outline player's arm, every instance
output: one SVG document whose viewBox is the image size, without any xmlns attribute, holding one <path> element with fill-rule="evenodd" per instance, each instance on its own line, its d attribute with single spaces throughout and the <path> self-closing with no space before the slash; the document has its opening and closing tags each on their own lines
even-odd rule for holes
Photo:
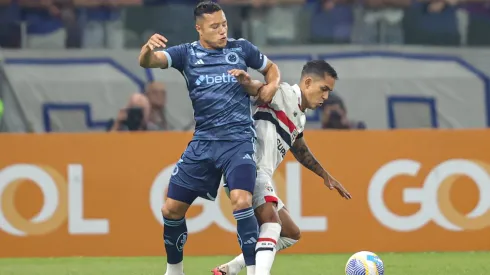
<svg viewBox="0 0 490 275">
<path fill-rule="evenodd" d="M 313 172 L 324 179 L 328 177 L 328 173 L 317 160 L 312 153 L 306 143 L 303 137 L 303 133 L 302 132 L 296 140 L 293 145 L 290 149 L 291 152 L 298 162 L 302 164 L 306 168 Z"/>
<path fill-rule="evenodd" d="M 280 72 L 278 66 L 267 58 L 268 57 L 262 54 L 256 46 L 246 40 L 242 40 L 244 50 L 246 54 L 246 62 L 247 66 L 261 72 L 264 76 L 266 83 L 259 94 L 259 100 L 269 104 L 272 100 L 279 86 L 280 80 Z"/>
<path fill-rule="evenodd" d="M 155 49 L 160 48 L 165 48 L 166 44 L 165 43 L 169 41 L 163 36 L 159 34 L 153 34 L 147 42 L 142 48 L 139 57 L 139 63 L 141 67 L 146 68 L 168 68 L 168 60 L 166 55 L 161 51 L 155 51 Z"/>
<path fill-rule="evenodd" d="M 297 161 L 301 163 L 305 167 L 319 176 L 324 179 L 324 184 L 330 189 L 336 189 L 339 194 L 344 198 L 351 199 L 352 197 L 348 191 L 334 178 L 325 170 L 313 155 L 306 143 L 303 137 L 303 133 L 301 133 L 294 143 L 290 150 Z"/>
<path fill-rule="evenodd" d="M 280 82 L 280 71 L 278 67 L 275 63 L 270 60 L 267 60 L 267 62 L 266 66 L 261 72 L 264 76 L 264 77 L 268 87 L 269 86 L 275 87 L 273 95 L 267 95 L 271 97 L 267 98 L 269 102 L 273 97 L 279 86 Z"/>
<path fill-rule="evenodd" d="M 172 67 L 180 71 L 183 71 L 185 57 L 187 54 L 185 45 L 179 45 L 171 47 L 167 49 L 161 50 L 155 50 L 161 48 L 166 48 L 166 44 L 168 41 L 165 37 L 159 34 L 154 34 L 142 48 L 139 57 L 139 63 L 141 67 L 146 68 L 159 68 L 164 69 Z"/>
<path fill-rule="evenodd" d="M 235 77 L 240 84 L 244 87 L 247 93 L 251 96 L 255 97 L 259 94 L 261 90 L 266 84 L 258 80 L 252 80 L 252 79 L 248 73 L 243 70 L 237 69 L 233 69 L 229 71 L 229 74 Z"/>
</svg>

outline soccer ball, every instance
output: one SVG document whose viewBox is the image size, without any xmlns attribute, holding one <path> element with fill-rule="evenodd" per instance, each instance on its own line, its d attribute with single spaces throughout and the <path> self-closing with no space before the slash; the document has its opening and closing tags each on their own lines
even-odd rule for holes
<svg viewBox="0 0 490 275">
<path fill-rule="evenodd" d="M 384 265 L 381 259 L 375 254 L 371 252 L 367 251 L 362 251 L 356 253 L 349 258 L 346 265 L 345 270 L 346 275 L 384 275 Z"/>
</svg>

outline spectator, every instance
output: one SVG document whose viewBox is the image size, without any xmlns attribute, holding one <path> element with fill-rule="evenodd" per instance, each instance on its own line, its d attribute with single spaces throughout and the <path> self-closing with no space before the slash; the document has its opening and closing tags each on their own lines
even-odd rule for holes
<svg viewBox="0 0 490 275">
<path fill-rule="evenodd" d="M 166 93 L 165 87 L 163 83 L 157 82 L 153 82 L 148 84 L 145 90 L 145 94 L 148 98 L 150 105 L 150 113 L 149 120 L 152 125 L 152 129 L 163 130 L 167 130 L 169 129 L 167 121 L 165 115 Z"/>
<path fill-rule="evenodd" d="M 83 27 L 83 48 L 101 48 L 122 49 L 124 46 L 124 26 L 122 15 L 123 11 L 122 7 L 129 5 L 141 5 L 143 0 L 75 0 L 77 5 L 81 7 L 81 20 Z"/>
<path fill-rule="evenodd" d="M 351 37 L 354 20 L 352 5 L 353 0 L 309 0 L 309 5 L 312 12 L 311 21 L 311 36 L 310 41 L 314 43 L 341 43 L 346 44 L 351 42 Z"/>
<path fill-rule="evenodd" d="M 293 44 L 298 42 L 297 39 L 298 35 L 299 17 L 305 3 L 305 0 L 251 0 L 252 4 L 254 8 L 250 20 L 254 44 L 258 45 L 262 45 L 267 43 L 277 45 Z"/>
<path fill-rule="evenodd" d="M 324 102 L 321 115 L 321 121 L 323 129 L 366 129 L 366 126 L 364 122 L 351 121 L 347 117 L 347 111 L 344 103 L 342 99 L 335 93 L 331 93 L 328 99 Z"/>
<path fill-rule="evenodd" d="M 403 25 L 404 9 L 410 5 L 411 0 L 363 0 L 363 10 L 360 22 L 361 26 L 357 26 L 360 31 L 359 37 L 362 44 L 403 44 Z"/>
<path fill-rule="evenodd" d="M 117 117 L 115 121 L 111 121 L 110 130 L 113 131 L 144 131 L 149 130 L 148 126 L 150 111 L 150 104 L 148 99 L 145 95 L 138 93 L 134 93 L 130 98 L 126 108 L 120 110 Z"/>
<path fill-rule="evenodd" d="M 16 1 L 10 0 L 0 0 L 0 47 L 9 48 L 20 48 L 21 44 L 20 27 L 20 11 Z"/>
<path fill-rule="evenodd" d="M 136 93 L 131 96 L 127 105 L 124 109 L 120 110 L 118 116 L 115 120 L 110 121 L 108 128 L 112 131 L 153 131 L 168 130 L 168 125 L 165 116 L 166 91 L 164 85 L 159 82 L 152 82 L 145 87 L 145 94 Z"/>
<path fill-rule="evenodd" d="M 129 9 L 126 17 L 127 27 L 130 31 L 132 36 L 136 36 L 140 42 L 136 43 L 140 48 L 142 43 L 146 43 L 149 37 L 155 33 L 163 34 L 168 40 L 167 47 L 189 42 L 194 41 L 198 38 L 195 29 L 195 23 L 193 15 L 193 10 L 199 1 L 197 0 L 144 0 L 145 7 Z"/>
<path fill-rule="evenodd" d="M 458 22 L 456 13 L 457 9 L 457 0 L 420 0 L 413 3 L 411 7 L 407 10 L 405 18 L 405 42 L 408 44 L 428 45 L 447 46 L 455 46 L 460 44 L 460 36 L 458 28 Z"/>
<path fill-rule="evenodd" d="M 72 0 L 19 0 L 20 6 L 21 4 L 24 19 L 27 25 L 27 34 L 26 43 L 28 48 L 39 49 L 61 49 L 65 48 L 65 45 L 67 34 L 63 24 L 62 11 L 65 5 L 70 3 Z"/>
<path fill-rule="evenodd" d="M 490 2 L 487 0 L 469 0 L 467 4 L 466 3 L 466 8 L 469 14 L 468 31 L 467 41 L 468 45 L 477 46 L 490 46 Z"/>
</svg>

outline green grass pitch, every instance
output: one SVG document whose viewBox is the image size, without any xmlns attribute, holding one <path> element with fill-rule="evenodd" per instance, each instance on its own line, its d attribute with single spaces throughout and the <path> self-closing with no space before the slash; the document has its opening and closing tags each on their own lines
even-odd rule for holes
<svg viewBox="0 0 490 275">
<path fill-rule="evenodd" d="M 106 258 L 89 258 L 73 257 L 75 258 L 23 259 L 0 259 L 0 275 L 163 275 L 165 268 L 165 257 Z M 490 275 L 490 252 L 467 252 L 463 253 L 391 253 L 379 254 L 385 265 L 385 275 L 392 275 Z M 272 274 L 279 275 L 300 275 L 304 274 L 319 275 L 343 275 L 345 263 L 350 255 L 344 254 L 328 254 L 324 255 L 277 255 Z M 195 275 L 210 274 L 211 268 L 230 259 L 230 257 L 221 256 L 217 257 L 185 257 L 185 269 L 186 275 Z"/>
</svg>

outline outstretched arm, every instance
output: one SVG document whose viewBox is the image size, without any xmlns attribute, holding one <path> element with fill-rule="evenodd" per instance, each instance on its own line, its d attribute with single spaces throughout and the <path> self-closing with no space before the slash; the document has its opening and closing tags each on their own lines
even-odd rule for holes
<svg viewBox="0 0 490 275">
<path fill-rule="evenodd" d="M 325 179 L 328 175 L 328 173 L 322 166 L 314 156 L 307 145 L 303 137 L 299 137 L 294 143 L 290 150 L 295 158 L 300 163 L 305 167 L 319 176 Z"/>
<path fill-rule="evenodd" d="M 335 188 L 341 197 L 348 199 L 352 198 L 348 191 L 334 178 L 325 170 L 313 155 L 302 136 L 296 140 L 290 150 L 298 162 L 299 162 L 305 167 L 316 174 L 324 179 L 324 184 L 331 190 Z"/>
</svg>

